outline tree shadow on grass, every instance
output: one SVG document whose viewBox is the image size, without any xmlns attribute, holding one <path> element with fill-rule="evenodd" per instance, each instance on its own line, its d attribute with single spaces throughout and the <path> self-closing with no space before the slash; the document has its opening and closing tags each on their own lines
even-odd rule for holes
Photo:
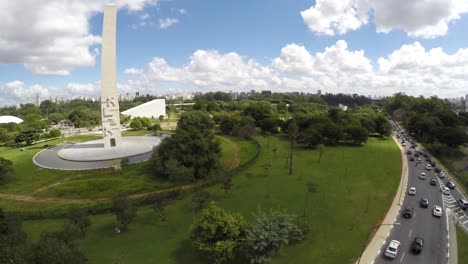
<svg viewBox="0 0 468 264">
<path fill-rule="evenodd" d="M 205 258 L 204 260 L 200 254 L 192 245 L 191 241 L 188 239 L 184 239 L 184 240 L 180 242 L 179 247 L 176 248 L 170 255 L 171 259 L 175 260 L 175 263 L 186 264 L 184 263 L 198 264 L 207 263 Z"/>
</svg>

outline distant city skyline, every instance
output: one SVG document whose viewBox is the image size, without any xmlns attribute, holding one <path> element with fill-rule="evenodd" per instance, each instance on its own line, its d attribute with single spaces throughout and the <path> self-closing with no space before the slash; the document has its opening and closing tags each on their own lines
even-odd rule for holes
<svg viewBox="0 0 468 264">
<path fill-rule="evenodd" d="M 337 93 L 385 96 L 400 92 L 415 96 L 437 96 L 441 98 L 459 98 L 468 92 L 468 2 L 451 0 L 412 1 L 374 0 L 261 1 L 129 0 L 63 1 L 59 0 L 41 1 L 20 0 L 0 2 L 0 23 L 2 27 L 0 40 L 0 106 L 36 101 L 36 93 L 42 98 L 57 97 L 98 97 L 100 86 L 100 48 L 103 4 L 116 2 L 118 9 L 117 30 L 117 69 L 119 94 L 139 92 L 143 94 L 187 94 L 195 92 L 269 90 L 273 92 L 308 92 Z"/>
</svg>

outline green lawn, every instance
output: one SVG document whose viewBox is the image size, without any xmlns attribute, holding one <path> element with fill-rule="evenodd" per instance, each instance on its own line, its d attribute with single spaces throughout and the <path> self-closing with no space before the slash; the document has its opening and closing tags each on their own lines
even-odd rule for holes
<svg viewBox="0 0 468 264">
<path fill-rule="evenodd" d="M 255 164 L 235 175 L 231 192 L 225 195 L 220 185 L 209 187 L 213 198 L 221 207 L 234 212 L 239 212 L 251 221 L 257 208 L 281 207 L 291 213 L 302 215 L 306 193 L 306 184 L 312 182 L 318 184 L 319 192 L 309 196 L 306 218 L 311 230 L 306 240 L 300 243 L 286 247 L 274 258 L 273 263 L 350 263 L 357 258 L 367 239 L 367 234 L 379 219 L 383 218 L 397 188 L 401 171 L 400 152 L 392 140 L 381 140 L 370 138 L 368 144 L 362 147 L 345 146 L 327 147 L 320 163 L 318 163 L 318 152 L 299 147 L 295 150 L 294 167 L 294 174 L 289 176 L 285 158 L 288 153 L 288 143 L 285 138 L 271 137 L 267 139 L 259 137 L 262 152 Z M 169 221 L 161 224 L 148 206 L 139 209 L 138 217 L 128 233 L 117 235 L 111 234 L 116 222 L 114 216 L 108 214 L 93 216 L 88 236 L 78 244 L 92 263 L 164 263 L 203 263 L 190 247 L 189 234 L 192 218 L 189 198 L 171 203 L 166 212 Z M 64 220 L 43 220 L 41 221 L 25 221 L 24 226 L 32 240 L 36 240 L 41 231 L 61 228 Z M 245 162 L 245 155 L 256 155 L 250 144 L 240 145 L 241 161 Z M 276 158 L 272 152 L 277 147 Z M 268 171 L 263 168 L 272 166 Z"/>
<path fill-rule="evenodd" d="M 457 226 L 457 238 L 458 258 L 458 263 L 468 263 L 468 234 L 464 233 L 462 229 L 461 228 Z"/>
</svg>

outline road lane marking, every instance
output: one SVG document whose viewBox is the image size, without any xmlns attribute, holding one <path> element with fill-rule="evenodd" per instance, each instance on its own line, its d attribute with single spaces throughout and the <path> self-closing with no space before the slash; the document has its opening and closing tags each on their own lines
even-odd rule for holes
<svg viewBox="0 0 468 264">
<path fill-rule="evenodd" d="M 411 230 L 410 228 L 409 237 L 411 237 L 412 232 L 412 228 Z"/>
<path fill-rule="evenodd" d="M 405 252 L 403 252 L 402 257 L 400 261 L 401 264 L 405 256 Z"/>
</svg>

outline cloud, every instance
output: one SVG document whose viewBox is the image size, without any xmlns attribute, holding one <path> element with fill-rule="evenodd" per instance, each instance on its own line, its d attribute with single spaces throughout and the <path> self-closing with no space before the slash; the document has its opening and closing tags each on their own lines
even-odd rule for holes
<svg viewBox="0 0 468 264">
<path fill-rule="evenodd" d="M 350 50 L 345 40 L 339 40 L 333 45 L 326 47 L 323 51 L 312 54 L 303 46 L 294 43 L 284 46 L 279 53 L 278 57 L 273 59 L 271 63 L 263 65 L 252 59 L 247 58 L 233 52 L 223 54 L 215 50 L 197 50 L 191 55 L 183 66 L 177 67 L 169 65 L 164 58 L 156 57 L 148 64 L 141 74 L 132 75 L 127 83 L 132 87 L 146 87 L 146 92 L 162 94 L 169 91 L 168 87 L 188 91 L 208 91 L 219 90 L 248 91 L 252 89 L 263 90 L 315 92 L 320 89 L 324 92 L 341 93 L 353 93 L 379 95 L 390 95 L 396 92 L 404 92 L 411 95 L 442 96 L 457 96 L 463 93 L 468 85 L 468 49 L 461 49 L 455 53 L 449 55 L 439 48 L 426 51 L 420 43 L 416 42 L 412 44 L 404 45 L 387 56 L 379 58 L 375 63 L 378 67 L 374 69 L 372 61 L 366 57 L 363 50 Z"/>
<path fill-rule="evenodd" d="M 159 24 L 161 29 L 165 29 L 170 27 L 175 24 L 179 22 L 180 21 L 176 18 L 167 18 L 163 19 L 159 19 Z"/>
<path fill-rule="evenodd" d="M 19 0 L 15 1 L 0 1 L 0 25 L 2 25 L 2 32 L 0 36 L 0 63 L 7 64 L 23 64 L 27 69 L 36 74 L 47 75 L 69 75 L 74 68 L 94 66 L 96 57 L 99 53 L 96 47 L 100 44 L 101 38 L 91 33 L 89 22 L 91 17 L 103 10 L 103 5 L 110 1 L 100 0 L 93 1 L 77 0 L 64 1 L 58 0 L 49 0 L 45 5 L 42 1 L 26 0 Z M 134 12 L 142 10 L 146 4 L 157 5 L 157 0 L 119 0 L 110 2 L 116 3 L 118 7 Z"/>
<path fill-rule="evenodd" d="M 398 29 L 405 31 L 409 36 L 427 38 L 433 38 L 445 35 L 448 29 L 448 24 L 460 18 L 461 15 L 468 12 L 468 2 L 461 0 L 441 0 L 419 1 L 395 0 L 317 0 L 315 5 L 301 12 L 304 23 L 308 26 L 309 30 L 318 34 L 333 35 L 342 35 L 349 31 L 355 30 L 368 23 L 369 18 L 372 13 L 377 32 L 387 33 L 393 30 Z"/>
<path fill-rule="evenodd" d="M 187 14 L 187 10 L 185 9 L 179 9 L 178 12 L 183 15 Z"/>
<path fill-rule="evenodd" d="M 23 103 L 32 102 L 35 98 L 37 94 L 41 97 L 49 97 L 49 90 L 44 88 L 40 85 L 36 84 L 31 85 L 27 87 L 25 86 L 24 82 L 17 80 L 3 84 L 0 84 L 0 105 L 11 105 L 19 103 Z"/>
<path fill-rule="evenodd" d="M 143 72 L 143 70 L 141 69 L 133 68 L 129 68 L 124 70 L 124 74 L 131 75 L 135 75 L 142 74 Z"/>
</svg>

